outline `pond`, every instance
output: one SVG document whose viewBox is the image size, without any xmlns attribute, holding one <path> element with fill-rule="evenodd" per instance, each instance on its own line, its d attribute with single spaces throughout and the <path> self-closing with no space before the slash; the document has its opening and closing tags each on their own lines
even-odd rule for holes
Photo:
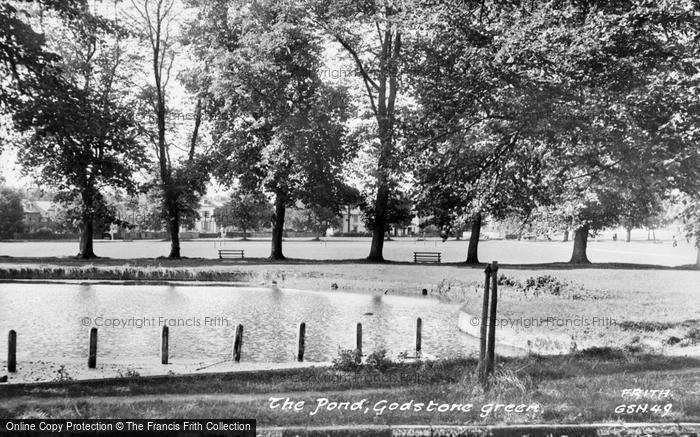
<svg viewBox="0 0 700 437">
<path fill-rule="evenodd" d="M 306 322 L 306 360 L 314 362 L 330 361 L 337 356 L 339 348 L 354 348 L 356 323 L 363 323 L 363 349 L 365 354 L 384 347 L 394 356 L 403 351 L 413 352 L 415 345 L 416 318 L 423 319 L 423 352 L 439 357 L 471 356 L 478 348 L 478 340 L 459 331 L 457 325 L 459 305 L 444 303 L 428 297 L 408 297 L 338 292 L 322 292 L 226 286 L 1 283 L 0 288 L 0 329 L 5 347 L 8 331 L 13 328 L 17 333 L 17 355 L 19 360 L 73 361 L 87 359 L 89 330 L 98 327 L 98 358 L 102 362 L 158 360 L 160 352 L 160 336 L 163 324 L 170 327 L 170 356 L 172 362 L 213 362 L 230 357 L 236 324 L 244 325 L 242 362 L 294 362 L 298 324 Z"/>
</svg>

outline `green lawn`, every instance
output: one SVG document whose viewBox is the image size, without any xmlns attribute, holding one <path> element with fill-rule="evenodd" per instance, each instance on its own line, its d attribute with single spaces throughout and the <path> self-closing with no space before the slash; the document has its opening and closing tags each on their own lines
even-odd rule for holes
<svg viewBox="0 0 700 437">
<path fill-rule="evenodd" d="M 598 263 L 629 263 L 668 266 L 690 265 L 696 262 L 696 250 L 684 241 L 674 248 L 670 240 L 654 242 L 639 239 L 629 243 L 602 238 L 590 241 L 588 247 L 589 260 Z M 573 243 L 557 241 L 534 241 L 490 240 L 479 242 L 479 257 L 484 261 L 496 260 L 508 264 L 520 264 L 566 262 L 571 258 Z M 370 238 L 327 238 L 322 241 L 312 241 L 305 239 L 285 239 L 283 245 L 284 253 L 288 258 L 310 260 L 359 260 L 367 257 L 370 247 Z M 443 262 L 463 262 L 466 258 L 468 241 L 430 239 L 426 241 L 418 241 L 414 238 L 398 238 L 391 241 L 385 241 L 384 256 L 386 260 L 398 262 L 412 261 L 414 251 L 441 251 Z M 182 256 L 193 258 L 218 259 L 218 249 L 243 249 L 248 258 L 264 258 L 270 255 L 270 240 L 227 240 L 223 242 L 212 240 L 192 240 L 181 242 Z M 95 253 L 99 256 L 123 260 L 128 259 L 155 258 L 169 254 L 169 241 L 139 240 L 130 242 L 102 240 L 95 240 Z M 0 242 L 0 256 L 25 257 L 73 257 L 78 251 L 78 241 L 37 241 L 33 242 Z"/>
<path fill-rule="evenodd" d="M 397 364 L 383 371 L 366 368 L 357 372 L 345 372 L 320 368 L 248 373 L 152 378 L 134 378 L 103 382 L 59 383 L 37 386 L 5 386 L 0 404 L 0 417 L 101 418 L 202 418 L 255 417 L 259 426 L 355 424 L 420 424 L 581 423 L 610 421 L 639 422 L 700 421 L 700 360 L 627 353 L 611 350 L 598 350 L 557 357 L 528 357 L 501 361 L 491 388 L 485 392 L 471 375 L 476 363 L 467 359 L 425 363 Z M 624 394 L 633 389 L 663 389 L 669 392 L 661 396 L 634 397 Z M 647 404 L 647 411 L 621 412 L 620 406 Z M 304 404 L 298 410 L 282 409 L 280 404 L 287 399 Z M 335 409 L 331 402 L 357 403 L 362 409 L 352 411 L 339 404 Z M 280 398 L 276 408 L 271 408 L 270 398 Z M 450 405 L 450 411 L 439 411 L 438 405 Z M 399 406 L 409 404 L 411 409 L 402 411 Z M 431 401 L 435 411 L 428 411 Z M 396 402 L 400 408 L 389 407 Z"/>
</svg>

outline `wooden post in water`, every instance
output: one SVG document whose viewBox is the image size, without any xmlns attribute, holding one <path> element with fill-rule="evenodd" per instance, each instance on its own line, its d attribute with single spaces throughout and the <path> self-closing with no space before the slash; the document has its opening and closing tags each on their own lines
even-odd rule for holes
<svg viewBox="0 0 700 437">
<path fill-rule="evenodd" d="M 357 323 L 356 332 L 356 349 L 360 358 L 362 355 L 362 325 L 361 323 Z"/>
<path fill-rule="evenodd" d="M 421 318 L 417 318 L 416 331 L 416 358 L 420 357 L 421 353 L 422 345 L 422 320 Z"/>
<path fill-rule="evenodd" d="M 301 322 L 299 326 L 298 345 L 297 362 L 303 362 L 305 347 L 305 338 L 306 326 L 305 322 Z"/>
<path fill-rule="evenodd" d="M 11 373 L 16 372 L 16 331 L 10 329 L 8 337 L 8 350 L 7 367 L 7 371 Z"/>
<path fill-rule="evenodd" d="M 233 350 L 233 359 L 236 363 L 240 362 L 242 345 L 243 339 L 243 325 L 239 324 L 236 329 Z"/>
<path fill-rule="evenodd" d="M 88 368 L 92 369 L 96 368 L 97 352 L 97 328 L 93 327 L 90 332 L 89 347 Z"/>
<path fill-rule="evenodd" d="M 163 326 L 162 331 L 161 357 L 161 364 L 168 364 L 169 358 L 169 326 Z"/>
<path fill-rule="evenodd" d="M 484 382 L 486 373 L 487 348 L 488 326 L 488 320 L 490 296 L 491 265 L 487 265 L 485 269 L 485 277 L 483 301 L 480 325 L 480 358 L 478 372 L 482 382 Z"/>
<path fill-rule="evenodd" d="M 493 375 L 495 364 L 495 335 L 497 312 L 497 300 L 498 282 L 497 278 L 498 268 L 498 262 L 493 260 L 491 268 L 491 298 L 489 320 L 489 327 L 487 348 L 488 352 L 487 367 L 486 369 L 487 375 Z"/>
</svg>

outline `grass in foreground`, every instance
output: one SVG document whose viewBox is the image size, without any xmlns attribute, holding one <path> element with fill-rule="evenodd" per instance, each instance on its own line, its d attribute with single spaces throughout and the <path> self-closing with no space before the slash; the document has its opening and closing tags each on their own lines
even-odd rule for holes
<svg viewBox="0 0 700 437">
<path fill-rule="evenodd" d="M 466 359 L 416 363 L 393 364 L 381 371 L 366 366 L 352 373 L 320 368 L 248 373 L 126 379 L 98 382 L 57 383 L 38 385 L 1 387 L 0 416 L 4 418 L 96 418 L 105 417 L 128 418 L 217 418 L 250 417 L 258 419 L 258 426 L 354 424 L 468 424 L 523 423 L 578 423 L 604 421 L 644 422 L 700 421 L 700 359 L 634 354 L 605 348 L 585 351 L 565 356 L 547 357 L 532 356 L 518 359 L 501 360 L 491 389 L 485 392 L 472 375 L 476 362 Z M 623 389 L 669 390 L 670 396 L 662 399 L 622 397 Z M 269 397 L 289 398 L 295 402 L 304 401 L 302 411 L 271 409 Z M 314 414 L 321 397 L 333 402 L 362 403 L 359 410 L 321 408 Z M 425 411 L 430 401 L 440 404 L 473 404 L 469 411 Z M 536 412 L 505 412 L 502 407 L 495 411 L 495 404 L 538 405 Z M 647 411 L 620 414 L 616 408 L 624 404 L 647 405 Z M 393 402 L 407 407 L 390 411 L 388 407 Z M 417 402 L 425 404 L 420 412 L 415 410 Z M 654 405 L 661 406 L 656 412 L 651 411 Z"/>
</svg>

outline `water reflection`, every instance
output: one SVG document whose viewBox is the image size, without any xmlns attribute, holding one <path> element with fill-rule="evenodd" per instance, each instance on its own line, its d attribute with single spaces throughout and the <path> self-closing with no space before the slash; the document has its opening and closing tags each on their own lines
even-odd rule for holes
<svg viewBox="0 0 700 437">
<path fill-rule="evenodd" d="M 420 297 L 412 298 L 379 294 L 375 295 L 338 292 L 330 293 L 264 288 L 213 287 L 160 285 L 150 286 L 0 283 L 0 332 L 16 329 L 19 338 L 18 357 L 22 359 L 81 360 L 87 356 L 87 343 L 90 327 L 99 328 L 98 355 L 102 361 L 158 358 L 161 328 L 165 323 L 170 326 L 170 356 L 173 361 L 206 361 L 230 358 L 235 327 L 239 323 L 245 326 L 242 360 L 257 362 L 284 362 L 294 360 L 299 322 L 307 323 L 307 361 L 329 361 L 336 357 L 338 348 L 354 348 L 356 323 L 362 322 L 365 355 L 379 348 L 386 348 L 392 355 L 412 350 L 415 344 L 415 324 L 418 317 L 423 318 L 423 352 L 438 356 L 461 356 L 473 353 L 478 346 L 477 341 L 457 331 L 458 306 Z"/>
</svg>

